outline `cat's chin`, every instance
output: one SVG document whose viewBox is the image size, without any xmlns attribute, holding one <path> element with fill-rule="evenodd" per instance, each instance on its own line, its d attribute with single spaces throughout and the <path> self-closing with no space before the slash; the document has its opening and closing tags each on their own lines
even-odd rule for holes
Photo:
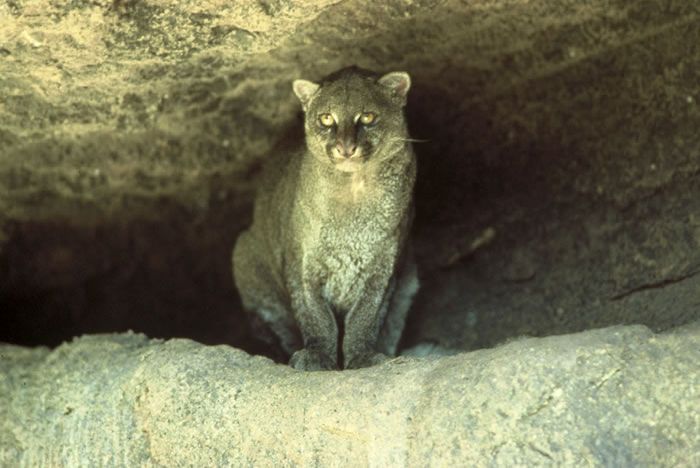
<svg viewBox="0 0 700 468">
<path fill-rule="evenodd" d="M 346 172 L 350 173 L 359 171 L 362 167 L 364 161 L 359 159 L 353 159 L 349 160 L 338 160 L 334 161 L 334 168 L 342 172 Z"/>
</svg>

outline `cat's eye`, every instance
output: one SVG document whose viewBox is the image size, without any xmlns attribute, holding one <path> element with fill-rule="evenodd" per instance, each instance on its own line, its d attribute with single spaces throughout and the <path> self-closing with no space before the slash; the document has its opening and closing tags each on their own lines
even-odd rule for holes
<svg viewBox="0 0 700 468">
<path fill-rule="evenodd" d="M 375 114 L 371 112 L 365 112 L 361 114 L 359 118 L 359 122 L 363 125 L 370 125 L 375 122 L 376 118 L 376 114 Z"/>
<path fill-rule="evenodd" d="M 334 117 L 329 113 L 324 113 L 319 115 L 318 119 L 320 124 L 325 127 L 330 127 L 334 125 L 335 121 Z"/>
</svg>

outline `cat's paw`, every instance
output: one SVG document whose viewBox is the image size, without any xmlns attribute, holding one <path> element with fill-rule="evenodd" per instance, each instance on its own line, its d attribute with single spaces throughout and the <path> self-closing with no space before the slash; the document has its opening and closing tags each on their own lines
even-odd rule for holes
<svg viewBox="0 0 700 468">
<path fill-rule="evenodd" d="M 347 361 L 345 367 L 347 369 L 354 369 L 366 367 L 370 367 L 385 362 L 391 358 L 384 354 L 372 351 L 356 355 Z"/>
<path fill-rule="evenodd" d="M 316 351 L 304 348 L 295 352 L 290 359 L 289 364 L 292 367 L 299 370 L 310 371 L 329 370 L 333 370 L 337 369 L 337 363 L 332 359 L 325 355 Z"/>
</svg>

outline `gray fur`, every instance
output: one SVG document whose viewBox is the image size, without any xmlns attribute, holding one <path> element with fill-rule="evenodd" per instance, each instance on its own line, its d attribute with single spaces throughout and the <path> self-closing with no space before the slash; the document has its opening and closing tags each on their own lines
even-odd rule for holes
<svg viewBox="0 0 700 468">
<path fill-rule="evenodd" d="M 309 370 L 364 367 L 376 363 L 395 353 L 412 298 L 418 288 L 417 276 L 408 238 L 413 215 L 412 193 L 415 180 L 416 163 L 407 132 L 403 110 L 411 80 L 405 72 L 394 72 L 381 77 L 357 68 L 340 70 L 319 84 L 304 80 L 296 80 L 293 87 L 305 112 L 306 149 L 276 156 L 265 170 L 256 200 L 253 225 L 237 239 L 233 255 L 234 278 L 246 309 L 254 313 L 264 327 L 268 328 L 291 357 L 290 364 L 296 368 Z M 320 114 L 332 114 L 334 127 L 321 125 Z M 371 121 L 370 111 L 375 118 L 371 126 L 360 124 L 359 115 Z M 343 362 L 338 363 L 338 348 L 342 338 Z"/>
</svg>

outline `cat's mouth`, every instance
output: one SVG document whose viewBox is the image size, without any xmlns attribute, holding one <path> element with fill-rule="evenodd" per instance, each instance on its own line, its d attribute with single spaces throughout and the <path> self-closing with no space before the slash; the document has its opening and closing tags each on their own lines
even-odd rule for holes
<svg viewBox="0 0 700 468">
<path fill-rule="evenodd" d="M 354 172 L 360 169 L 366 161 L 367 159 L 365 154 L 359 146 L 351 156 L 344 156 L 334 147 L 329 153 L 329 157 L 336 169 L 345 172 Z"/>
</svg>

